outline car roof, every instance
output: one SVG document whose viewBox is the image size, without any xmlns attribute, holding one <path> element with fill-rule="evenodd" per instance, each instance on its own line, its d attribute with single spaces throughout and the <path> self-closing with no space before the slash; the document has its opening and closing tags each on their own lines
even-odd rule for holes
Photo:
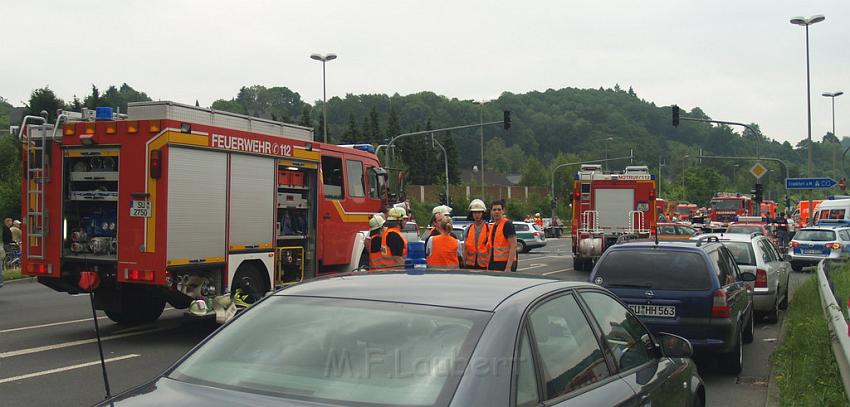
<svg viewBox="0 0 850 407">
<path fill-rule="evenodd" d="M 393 271 L 392 272 L 348 273 L 326 278 L 321 278 L 280 290 L 274 295 L 283 296 L 302 296 L 336 298 L 430 305 L 435 306 L 471 309 L 485 311 L 493 311 L 503 301 L 516 293 L 531 287 L 547 284 L 563 283 L 557 286 L 591 286 L 587 282 L 566 282 L 560 279 L 522 274 L 454 271 L 437 271 L 415 272 Z"/>
<path fill-rule="evenodd" d="M 713 245 L 719 244 L 719 242 L 703 242 L 700 246 L 696 246 L 697 240 L 688 240 L 678 241 L 660 240 L 657 244 L 653 241 L 642 240 L 642 241 L 622 243 L 613 246 L 608 250 L 617 249 L 642 249 L 659 247 L 657 248 L 691 251 L 704 250 L 705 248 L 709 248 Z"/>
<path fill-rule="evenodd" d="M 850 229 L 850 227 L 844 226 L 845 225 L 837 226 L 828 226 L 824 225 L 822 226 L 815 226 L 807 227 L 800 229 L 800 231 L 813 230 L 835 231 L 841 230 L 845 230 Z"/>
<path fill-rule="evenodd" d="M 725 241 L 740 242 L 749 242 L 756 239 L 765 237 L 761 235 L 753 236 L 749 234 L 721 233 L 711 233 L 707 234 L 699 235 L 699 237 L 704 238 L 710 236 L 716 236 L 721 242 Z"/>
</svg>

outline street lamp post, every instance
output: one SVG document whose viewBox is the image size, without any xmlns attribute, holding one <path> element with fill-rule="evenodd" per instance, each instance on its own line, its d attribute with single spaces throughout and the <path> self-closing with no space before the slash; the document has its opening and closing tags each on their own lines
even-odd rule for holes
<svg viewBox="0 0 850 407">
<path fill-rule="evenodd" d="M 666 163 L 663 163 L 660 156 L 659 155 L 658 166 L 658 171 L 659 173 L 657 185 L 657 196 L 661 198 L 662 192 L 662 167 L 666 166 Z"/>
<path fill-rule="evenodd" d="M 606 161 L 604 163 L 606 172 L 609 168 L 607 158 L 608 160 L 608 142 L 612 141 L 614 137 L 608 137 L 603 140 L 605 142 L 604 147 L 605 145 L 604 153 L 604 157 Z"/>
<path fill-rule="evenodd" d="M 810 72 L 809 49 L 809 26 L 825 20 L 824 15 L 815 15 L 808 18 L 802 17 L 796 17 L 789 20 L 792 24 L 804 26 L 806 30 L 806 53 L 807 93 L 808 133 L 807 140 L 808 144 L 807 148 L 808 152 L 807 175 L 810 179 L 813 177 L 813 164 L 812 153 L 813 149 L 812 145 L 811 128 Z M 809 224 L 812 224 L 813 218 L 812 190 L 808 190 L 809 209 L 808 220 Z"/>
<path fill-rule="evenodd" d="M 323 112 L 322 110 L 323 118 L 323 135 L 324 143 L 328 143 L 327 134 L 327 114 L 326 91 L 326 70 L 325 68 L 326 62 L 333 60 L 337 58 L 336 54 L 331 53 L 324 55 L 314 53 L 310 55 L 310 59 L 316 60 L 322 62 L 323 80 Z"/>
<path fill-rule="evenodd" d="M 821 95 L 825 97 L 830 97 L 832 100 L 832 135 L 837 139 L 835 132 L 835 98 L 843 94 L 842 90 L 835 92 L 826 92 Z M 836 153 L 836 149 L 833 149 L 833 177 L 838 177 L 836 169 L 836 159 L 835 155 Z"/>
<path fill-rule="evenodd" d="M 689 157 L 689 155 L 685 155 L 683 158 L 682 175 L 682 193 L 683 201 L 686 201 L 687 199 L 685 187 L 685 179 L 686 161 Z"/>
</svg>

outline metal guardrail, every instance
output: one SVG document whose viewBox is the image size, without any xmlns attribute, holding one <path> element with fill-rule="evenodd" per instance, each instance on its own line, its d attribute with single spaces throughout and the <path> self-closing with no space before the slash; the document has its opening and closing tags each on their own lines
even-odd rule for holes
<svg viewBox="0 0 850 407">
<path fill-rule="evenodd" d="M 826 260 L 822 260 L 817 267 L 817 275 L 819 291 L 822 305 L 830 332 L 831 342 L 833 353 L 839 368 L 843 385 L 845 390 L 845 395 L 850 402 L 850 332 L 841 307 L 836 300 L 826 275 L 826 270 L 829 266 Z"/>
</svg>

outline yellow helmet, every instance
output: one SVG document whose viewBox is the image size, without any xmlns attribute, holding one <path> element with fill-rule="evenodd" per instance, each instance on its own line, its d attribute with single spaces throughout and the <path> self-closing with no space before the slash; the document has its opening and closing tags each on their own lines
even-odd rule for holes
<svg viewBox="0 0 850 407">
<path fill-rule="evenodd" d="M 384 226 L 385 220 L 384 221 L 383 216 L 380 214 L 376 214 L 370 219 L 369 224 L 369 230 L 372 231 L 378 229 L 379 229 Z"/>
<path fill-rule="evenodd" d="M 397 207 L 393 207 L 388 211 L 388 215 L 387 220 L 394 221 L 402 220 L 406 216 L 406 212 L 403 208 Z"/>
</svg>

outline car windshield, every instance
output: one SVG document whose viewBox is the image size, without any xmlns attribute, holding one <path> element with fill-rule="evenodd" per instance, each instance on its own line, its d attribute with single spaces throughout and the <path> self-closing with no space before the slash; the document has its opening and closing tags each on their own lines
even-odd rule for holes
<svg viewBox="0 0 850 407">
<path fill-rule="evenodd" d="M 758 232 L 759 234 L 763 233 L 762 227 L 758 226 L 752 226 L 734 225 L 728 227 L 726 233 L 733 234 L 747 234 L 747 235 Z"/>
<path fill-rule="evenodd" d="M 711 282 L 706 263 L 700 254 L 675 250 L 651 249 L 641 249 L 635 250 L 617 250 L 608 253 L 597 267 L 593 282 L 605 287 L 628 286 L 656 289 L 683 290 L 703 290 L 711 287 Z"/>
<path fill-rule="evenodd" d="M 427 406 L 445 404 L 453 393 L 474 346 L 491 314 L 486 312 L 406 304 L 387 304 L 382 302 L 287 296 L 274 296 L 255 306 L 212 337 L 167 375 L 172 379 L 209 386 L 289 398 L 324 402 L 373 406 Z"/>
<path fill-rule="evenodd" d="M 677 234 L 675 226 L 670 225 L 666 225 L 664 226 L 658 226 L 657 229 L 657 234 L 662 235 L 675 235 Z"/>
<path fill-rule="evenodd" d="M 717 210 L 736 210 L 740 208 L 741 204 L 740 200 L 730 199 L 725 199 L 721 200 L 711 200 L 711 206 Z"/>
<path fill-rule="evenodd" d="M 794 240 L 803 241 L 832 241 L 836 240 L 835 232 L 830 230 L 817 230 L 813 229 L 807 230 L 803 229 L 795 237 L 794 235 Z"/>
<path fill-rule="evenodd" d="M 751 242 L 723 242 L 724 246 L 729 249 L 738 265 L 756 265 L 756 260 L 753 248 Z"/>
</svg>

